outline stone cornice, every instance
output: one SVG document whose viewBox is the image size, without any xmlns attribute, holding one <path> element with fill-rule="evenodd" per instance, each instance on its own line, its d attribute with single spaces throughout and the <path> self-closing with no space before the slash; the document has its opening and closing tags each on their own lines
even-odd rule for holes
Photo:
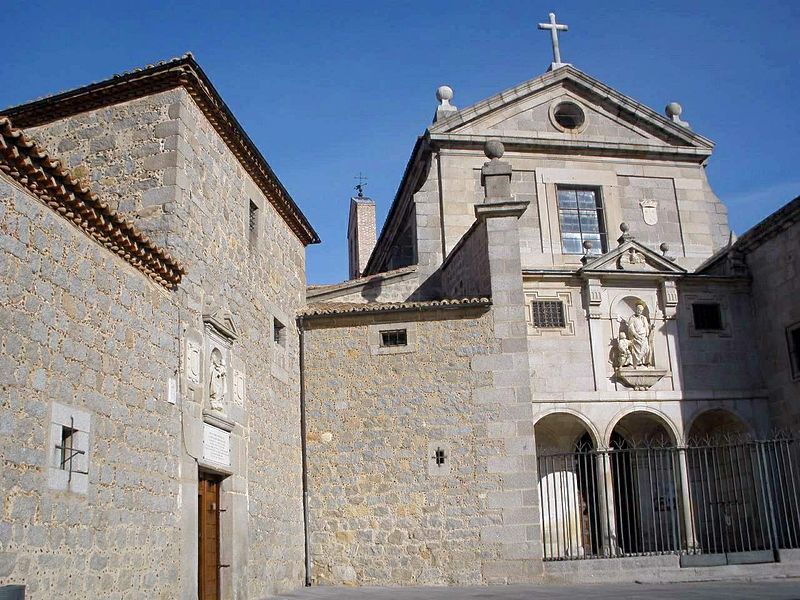
<svg viewBox="0 0 800 600">
<path fill-rule="evenodd" d="M 72 177 L 58 160 L 52 158 L 22 131 L 14 128 L 9 118 L 0 116 L 0 170 L 8 175 L 58 213 L 75 224 L 101 244 L 165 287 L 171 288 L 179 284 L 187 270 L 164 250 L 154 244 L 150 239 L 123 216 L 115 211 L 86 186 Z"/>
<path fill-rule="evenodd" d="M 435 311 L 490 307 L 492 303 L 490 298 L 477 298 L 447 299 L 442 300 L 389 303 L 365 303 L 325 302 L 310 305 L 298 313 L 299 318 L 307 320 L 340 316 L 362 316 L 391 313 Z"/>
<path fill-rule="evenodd" d="M 545 154 L 619 157 L 659 160 L 666 159 L 696 163 L 703 163 L 713 154 L 711 148 L 687 146 L 668 146 L 656 144 L 636 144 L 612 142 L 573 140 L 558 140 L 547 138 L 468 134 L 444 133 L 429 133 L 431 143 L 448 148 L 481 151 L 487 140 L 494 139 L 501 141 L 507 152 L 537 152 Z"/>
<path fill-rule="evenodd" d="M 305 245 L 320 242 L 318 236 L 270 167 L 266 160 L 244 130 L 192 56 L 188 54 L 182 57 L 122 74 L 100 82 L 0 111 L 0 115 L 11 117 L 16 125 L 23 128 L 39 126 L 73 115 L 182 87 L 190 94 L 206 117 L 270 202 L 292 230 Z"/>
</svg>

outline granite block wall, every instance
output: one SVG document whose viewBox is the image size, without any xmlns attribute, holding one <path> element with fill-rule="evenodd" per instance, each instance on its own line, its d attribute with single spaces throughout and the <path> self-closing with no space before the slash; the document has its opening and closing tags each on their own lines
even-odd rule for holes
<svg viewBox="0 0 800 600">
<path fill-rule="evenodd" d="M 181 437 L 178 409 L 167 401 L 167 381 L 178 369 L 179 313 L 176 298 L 0 174 L 0 269 L 4 274 L 0 287 L 0 358 L 2 362 L 0 440 L 0 584 L 24 583 L 30 599 L 83 598 L 125 599 L 144 596 L 166 600 L 179 597 L 181 552 L 178 529 L 181 501 L 178 484 Z M 84 492 L 52 490 L 47 477 L 57 458 L 49 430 L 55 403 L 89 414 L 90 423 L 87 485 Z"/>
</svg>

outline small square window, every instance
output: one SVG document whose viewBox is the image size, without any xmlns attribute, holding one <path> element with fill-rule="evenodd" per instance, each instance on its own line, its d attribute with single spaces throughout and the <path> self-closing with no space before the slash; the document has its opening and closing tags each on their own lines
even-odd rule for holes
<svg viewBox="0 0 800 600">
<path fill-rule="evenodd" d="M 281 345 L 281 346 L 285 345 L 285 327 L 278 319 L 274 319 L 273 330 L 273 338 L 275 343 Z"/>
<path fill-rule="evenodd" d="M 787 328 L 787 338 L 792 377 L 795 379 L 800 379 L 800 323 L 797 323 Z"/>
<path fill-rule="evenodd" d="M 533 326 L 537 328 L 562 328 L 566 327 L 566 323 L 564 307 L 564 302 L 557 300 L 536 300 L 532 302 L 532 318 Z"/>
<path fill-rule="evenodd" d="M 721 308 L 719 303 L 693 303 L 692 306 L 694 325 L 695 330 L 712 331 L 721 331 L 723 328 Z"/>
<path fill-rule="evenodd" d="M 388 347 L 407 346 L 408 342 L 407 337 L 407 329 L 398 329 L 396 330 L 388 330 L 380 332 L 381 338 L 381 347 Z"/>
</svg>

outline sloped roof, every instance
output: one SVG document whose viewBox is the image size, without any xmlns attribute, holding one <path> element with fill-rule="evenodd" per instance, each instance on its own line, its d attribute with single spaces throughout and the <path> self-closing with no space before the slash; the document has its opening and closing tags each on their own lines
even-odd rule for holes
<svg viewBox="0 0 800 600">
<path fill-rule="evenodd" d="M 77 114 L 151 95 L 182 86 L 190 94 L 206 117 L 277 211 L 304 244 L 318 243 L 320 239 L 256 146 L 249 137 L 191 54 L 113 76 L 108 79 L 0 111 L 0 115 L 9 116 L 18 127 L 27 128 L 45 124 Z"/>
<path fill-rule="evenodd" d="M 128 220 L 103 201 L 84 184 L 73 178 L 59 160 L 51 158 L 44 149 L 33 141 L 22 131 L 13 127 L 9 118 L 0 116 L 0 170 L 14 179 L 59 214 L 74 223 L 101 244 L 162 285 L 169 288 L 178 284 L 187 270 L 164 250 L 157 246 Z"/>
</svg>

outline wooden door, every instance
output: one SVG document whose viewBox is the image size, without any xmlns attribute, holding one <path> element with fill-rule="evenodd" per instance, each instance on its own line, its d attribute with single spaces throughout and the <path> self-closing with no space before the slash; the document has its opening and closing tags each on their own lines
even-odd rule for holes
<svg viewBox="0 0 800 600">
<path fill-rule="evenodd" d="M 219 600 L 219 566 L 220 562 L 219 549 L 219 503 L 220 481 L 201 474 L 198 484 L 198 578 L 199 600 Z"/>
</svg>

